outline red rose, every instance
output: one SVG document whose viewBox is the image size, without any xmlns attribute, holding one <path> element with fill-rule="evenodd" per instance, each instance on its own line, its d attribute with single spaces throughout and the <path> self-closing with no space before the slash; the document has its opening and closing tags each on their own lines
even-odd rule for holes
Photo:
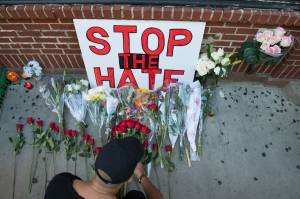
<svg viewBox="0 0 300 199">
<path fill-rule="evenodd" d="M 166 145 L 165 147 L 165 151 L 168 152 L 172 152 L 172 145 Z"/>
<path fill-rule="evenodd" d="M 111 132 L 113 137 L 116 135 L 117 127 L 118 126 L 112 126 L 112 132 Z"/>
<path fill-rule="evenodd" d="M 90 135 L 86 133 L 82 135 L 82 140 L 87 141 L 90 139 Z"/>
<path fill-rule="evenodd" d="M 74 137 L 77 135 L 77 131 L 75 130 L 70 130 L 69 136 Z"/>
<path fill-rule="evenodd" d="M 49 127 L 52 131 L 57 132 L 59 132 L 59 127 L 55 124 L 57 123 L 51 122 L 49 125 Z"/>
<path fill-rule="evenodd" d="M 153 143 L 152 146 L 152 150 L 154 151 L 158 150 L 158 144 L 157 143 Z"/>
<path fill-rule="evenodd" d="M 144 140 L 143 145 L 145 150 L 146 149 L 147 149 L 149 144 L 147 140 Z"/>
<path fill-rule="evenodd" d="M 37 126 L 42 127 L 43 125 L 43 120 L 39 120 L 35 123 L 37 123 Z"/>
<path fill-rule="evenodd" d="M 122 126 L 126 128 L 127 126 L 127 120 L 124 120 L 120 122 L 118 126 Z"/>
<path fill-rule="evenodd" d="M 141 129 L 140 130 L 141 133 L 145 134 L 149 134 L 151 132 L 151 128 L 150 130 L 147 126 L 142 125 Z"/>
<path fill-rule="evenodd" d="M 95 142 L 94 139 L 90 139 L 87 141 L 88 145 L 94 145 Z"/>
<path fill-rule="evenodd" d="M 135 121 L 131 120 L 127 120 L 126 122 L 126 126 L 129 128 L 134 128 L 135 126 Z"/>
<path fill-rule="evenodd" d="M 69 128 L 68 130 L 64 130 L 64 135 L 69 136 L 70 136 L 70 132 L 71 130 Z"/>
<path fill-rule="evenodd" d="M 23 129 L 24 125 L 22 124 L 18 124 L 20 123 L 16 124 L 16 130 L 17 132 L 21 132 Z"/>
<path fill-rule="evenodd" d="M 102 147 L 96 147 L 95 150 L 96 155 L 99 155 L 102 150 Z"/>
<path fill-rule="evenodd" d="M 127 130 L 128 129 L 124 126 L 119 126 L 121 125 L 117 126 L 117 129 L 116 129 L 118 133 L 125 133 Z"/>
<path fill-rule="evenodd" d="M 147 108 L 150 110 L 154 111 L 158 110 L 158 106 L 154 103 L 150 103 L 152 104 L 148 104 Z"/>
<path fill-rule="evenodd" d="M 138 131 L 139 132 L 142 127 L 142 126 L 143 125 L 138 122 L 136 122 L 135 125 L 135 127 L 134 127 L 136 131 Z"/>
<path fill-rule="evenodd" d="M 32 125 L 33 125 L 34 121 L 34 118 L 32 117 L 28 117 L 27 120 L 27 124 Z"/>
</svg>

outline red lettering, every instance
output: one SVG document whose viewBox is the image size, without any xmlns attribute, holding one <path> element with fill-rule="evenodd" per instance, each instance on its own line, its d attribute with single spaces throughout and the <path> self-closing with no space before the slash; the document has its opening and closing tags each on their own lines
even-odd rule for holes
<svg viewBox="0 0 300 199">
<path fill-rule="evenodd" d="M 126 26 L 118 25 L 114 25 L 114 32 L 118 32 L 122 33 L 123 37 L 123 52 L 126 53 L 130 53 L 130 40 L 129 33 L 136 33 L 137 31 L 137 26 L 130 26 L 124 25 Z"/>
<path fill-rule="evenodd" d="M 108 42 L 102 39 L 95 37 L 94 34 L 97 33 L 101 35 L 103 37 L 109 37 L 108 33 L 102 28 L 100 27 L 92 27 L 88 29 L 86 33 L 86 36 L 88 40 L 94 43 L 100 44 L 104 47 L 101 49 L 99 49 L 94 46 L 90 45 L 89 47 L 92 52 L 98 55 L 105 55 L 109 53 L 111 48 Z"/>
<path fill-rule="evenodd" d="M 111 88 L 114 88 L 115 86 L 114 72 L 114 68 L 107 68 L 108 72 L 108 75 L 107 76 L 103 76 L 101 75 L 101 71 L 100 67 L 94 67 L 94 72 L 97 86 L 103 85 L 103 81 L 109 81 L 109 84 Z"/>
<path fill-rule="evenodd" d="M 167 86 L 171 83 L 175 83 L 179 81 L 178 80 L 177 78 L 172 78 L 172 75 L 184 75 L 184 70 L 166 70 L 165 69 L 164 74 L 163 86 Z"/>
<path fill-rule="evenodd" d="M 138 87 L 138 85 L 132 72 L 131 69 L 124 69 L 120 80 L 118 85 L 118 89 L 119 88 L 129 83 L 132 84 L 133 87 L 137 89 Z M 129 79 L 129 82 L 125 81 L 128 79 Z"/>
<path fill-rule="evenodd" d="M 149 75 L 149 89 L 152 90 L 154 89 L 155 83 L 155 78 L 156 74 L 161 74 L 162 70 L 160 69 L 150 69 L 152 70 L 147 69 L 143 69 L 142 72 L 143 73 L 148 73 Z"/>
<path fill-rule="evenodd" d="M 142 45 L 143 51 L 147 54 L 154 54 L 158 55 L 163 51 L 164 47 L 164 36 L 161 30 L 160 30 L 156 28 L 148 28 L 143 32 L 142 37 Z M 155 34 L 157 36 L 158 40 L 158 45 L 156 50 L 150 50 L 148 47 L 148 43 L 149 35 L 151 34 Z"/>
<path fill-rule="evenodd" d="M 138 60 L 140 59 L 137 59 L 137 54 L 133 54 L 133 68 L 137 69 L 135 68 L 137 68 L 137 64 L 141 64 L 143 66 L 140 68 L 144 69 L 145 67 L 145 55 L 143 54 L 140 55 L 142 59 Z"/>
<path fill-rule="evenodd" d="M 173 56 L 174 46 L 184 46 L 190 43 L 192 39 L 192 34 L 189 30 L 183 29 L 171 29 L 169 33 L 168 45 L 167 52 L 167 56 Z M 184 37 L 185 38 L 181 39 L 176 40 L 176 36 L 180 36 L 178 35 L 183 35 Z"/>
</svg>

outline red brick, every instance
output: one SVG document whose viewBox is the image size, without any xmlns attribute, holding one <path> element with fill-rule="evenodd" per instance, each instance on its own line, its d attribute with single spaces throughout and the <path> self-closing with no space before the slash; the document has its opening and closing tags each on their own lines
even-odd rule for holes
<svg viewBox="0 0 300 199">
<path fill-rule="evenodd" d="M 33 48 L 43 48 L 42 44 L 31 44 Z"/>
<path fill-rule="evenodd" d="M 148 19 L 152 19 L 152 7 L 150 6 L 145 6 L 147 7 L 143 7 L 143 19 L 150 20 Z"/>
<path fill-rule="evenodd" d="M 252 9 L 244 9 L 244 11 L 242 15 L 242 17 L 240 21 L 246 23 L 244 22 L 249 23 L 249 19 L 252 18 L 253 12 L 252 14 Z"/>
<path fill-rule="evenodd" d="M 61 57 L 63 61 L 65 64 L 64 65 L 65 67 L 69 67 L 73 68 L 72 63 L 69 61 L 68 56 L 64 55 L 61 55 Z"/>
<path fill-rule="evenodd" d="M 211 17 L 211 21 L 214 22 L 219 22 L 223 14 L 223 9 L 217 8 L 213 10 L 213 16 Z"/>
<path fill-rule="evenodd" d="M 43 6 L 41 5 L 34 5 L 34 11 L 36 14 L 38 18 L 43 19 L 47 19 L 48 18 L 47 15 L 45 15 L 43 8 Z"/>
<path fill-rule="evenodd" d="M 78 65 L 74 56 L 72 55 L 67 55 L 67 57 L 68 57 L 70 61 L 72 66 L 74 67 L 78 67 Z"/>
<path fill-rule="evenodd" d="M 46 48 L 56 48 L 56 45 L 54 44 L 44 44 L 42 45 Z"/>
<path fill-rule="evenodd" d="M 103 17 L 107 19 L 112 19 L 113 18 L 111 14 L 111 6 L 107 5 L 105 5 L 102 7 L 103 11 Z"/>
<path fill-rule="evenodd" d="M 100 5 L 92 5 L 92 9 L 93 15 L 94 15 L 96 19 L 100 19 L 103 18 L 103 13 L 102 6 Z"/>
<path fill-rule="evenodd" d="M 54 23 L 59 23 L 61 22 L 57 19 L 32 19 L 34 20 L 30 20 L 34 23 L 41 23 L 45 24 Z"/>
<path fill-rule="evenodd" d="M 43 8 L 44 13 L 47 17 L 47 19 L 54 19 L 55 17 L 54 13 L 55 13 L 54 9 L 58 7 L 50 5 L 49 5 L 44 5 Z"/>
<path fill-rule="evenodd" d="M 23 5 L 16 5 L 16 10 L 20 18 L 23 19 L 29 18 L 30 17 L 26 14 L 25 10 L 25 6 Z"/>
<path fill-rule="evenodd" d="M 80 49 L 64 49 L 64 53 L 69 54 L 81 54 L 81 53 Z"/>
<path fill-rule="evenodd" d="M 153 13 L 153 17 L 155 20 L 159 20 L 162 19 L 162 7 L 160 6 L 155 6 L 151 9 L 154 9 Z"/>
<path fill-rule="evenodd" d="M 252 12 L 253 14 L 251 18 L 249 18 L 249 22 L 251 23 L 255 23 L 254 24 L 258 22 L 260 22 L 261 14 L 261 10 L 253 10 Z"/>
<path fill-rule="evenodd" d="M 206 26 L 219 26 L 217 27 L 225 26 L 225 22 L 214 22 L 208 21 L 210 22 L 206 22 Z M 236 27 L 235 25 L 234 27 Z"/>
<path fill-rule="evenodd" d="M 124 19 L 132 19 L 131 10 L 132 7 L 128 5 L 124 5 L 122 11 Z"/>
<path fill-rule="evenodd" d="M 226 47 L 224 46 L 229 47 L 231 43 L 232 42 L 225 41 L 215 41 L 213 42 L 215 46 L 223 46 Z"/>
<path fill-rule="evenodd" d="M 52 43 L 56 43 L 57 42 L 56 38 L 50 38 L 46 37 L 46 38 L 37 37 L 33 39 L 37 42 L 44 43 L 50 43 L 48 42 Z"/>
<path fill-rule="evenodd" d="M 209 21 L 211 17 L 212 13 L 212 9 L 209 9 L 205 8 L 203 12 L 203 14 L 201 20 L 205 21 Z M 223 15 L 224 17 L 224 12 Z"/>
<path fill-rule="evenodd" d="M 24 24 L 25 28 L 29 30 L 49 30 L 50 28 L 51 27 L 47 24 L 43 24 L 39 23 L 37 24 Z"/>
<path fill-rule="evenodd" d="M 257 30 L 257 29 L 242 28 L 237 28 L 236 34 L 256 34 Z"/>
<path fill-rule="evenodd" d="M 280 26 L 285 25 L 290 16 L 289 13 L 290 12 L 281 11 L 281 16 L 277 22 L 276 25 Z"/>
<path fill-rule="evenodd" d="M 1 7 L 0 5 L 0 18 L 5 19 L 11 18 L 7 12 L 6 10 L 6 6 L 2 5 Z"/>
<path fill-rule="evenodd" d="M 21 42 L 19 43 L 24 42 L 33 42 L 33 41 L 32 37 L 15 37 L 17 38 L 12 38 L 10 39 L 14 42 Z"/>
<path fill-rule="evenodd" d="M 74 18 L 73 11 L 72 12 L 73 7 L 69 5 L 63 5 L 62 9 L 62 13 L 64 17 L 62 17 L 60 18 L 72 19 Z"/>
<path fill-rule="evenodd" d="M 252 24 L 248 23 L 241 23 L 237 22 L 239 23 L 234 23 L 226 22 L 225 26 L 232 27 L 240 27 L 251 28 Z"/>
<path fill-rule="evenodd" d="M 19 53 L 17 49 L 0 49 L 0 54 L 19 54 Z"/>
<path fill-rule="evenodd" d="M 16 32 L 14 31 L 0 31 L 0 37 L 4 37 L 8 36 L 9 37 L 13 36 L 17 36 Z"/>
<path fill-rule="evenodd" d="M 36 49 L 19 49 L 21 53 L 27 54 L 25 53 L 36 54 L 41 53 L 40 50 Z"/>
<path fill-rule="evenodd" d="M 40 36 L 41 34 L 41 32 L 39 31 L 18 31 L 19 36 Z"/>
<path fill-rule="evenodd" d="M 79 44 L 69 44 L 69 48 L 72 49 L 80 49 L 80 48 Z"/>
<path fill-rule="evenodd" d="M 65 65 L 63 61 L 60 56 L 61 55 L 53 55 L 53 56 L 58 64 L 58 66 L 60 69 L 62 65 L 63 67 Z"/>
<path fill-rule="evenodd" d="M 1 38 L 0 36 L 0 43 L 6 43 L 10 42 L 9 38 Z"/>
<path fill-rule="evenodd" d="M 236 29 L 236 28 L 221 27 L 211 27 L 210 29 L 210 33 L 222 33 L 231 34 L 235 33 Z"/>
<path fill-rule="evenodd" d="M 81 68 L 84 68 L 84 65 L 83 60 L 81 56 L 82 55 L 76 55 L 75 57 L 77 62 Z"/>
<path fill-rule="evenodd" d="M 190 7 L 185 6 L 183 12 L 182 19 L 185 20 L 190 20 L 193 18 L 191 16 L 192 12 L 192 8 Z"/>
<path fill-rule="evenodd" d="M 84 18 L 89 19 L 93 19 L 94 17 L 93 16 L 92 9 L 92 5 L 82 5 L 82 11 Z"/>
<path fill-rule="evenodd" d="M 65 37 L 63 38 L 58 38 L 59 42 L 70 43 L 78 43 L 78 41 L 76 37 Z"/>
<path fill-rule="evenodd" d="M 10 45 L 12 49 L 14 49 L 21 48 L 21 44 L 13 43 L 10 44 Z"/>
<path fill-rule="evenodd" d="M 72 5 L 71 10 L 72 8 L 73 18 L 82 19 L 83 18 L 83 14 L 81 10 L 82 6 L 80 5 Z"/>
<path fill-rule="evenodd" d="M 230 21 L 231 20 L 233 11 L 229 9 L 224 9 L 223 11 L 223 15 L 221 19 L 221 21 Z"/>
<path fill-rule="evenodd" d="M 57 31 L 45 31 L 47 32 L 42 32 L 42 35 L 47 36 L 53 37 L 51 36 L 56 37 L 65 36 L 65 32 Z"/>
<path fill-rule="evenodd" d="M 16 66 L 21 67 L 23 66 L 23 64 L 18 55 L 12 55 L 10 56 L 14 59 L 17 64 Z"/>
<path fill-rule="evenodd" d="M 32 47 L 31 44 L 20 44 L 21 48 L 31 48 Z"/>
<path fill-rule="evenodd" d="M 231 46 L 236 47 L 237 47 L 241 46 L 243 42 L 233 42 L 232 41 Z"/>
<path fill-rule="evenodd" d="M 50 24 L 50 25 L 52 29 L 63 30 L 75 30 L 74 24 Z"/>
<path fill-rule="evenodd" d="M 243 12 L 241 11 L 243 10 L 233 10 L 233 14 L 230 21 L 235 23 L 238 22 L 239 22 Z"/>
<path fill-rule="evenodd" d="M 48 54 L 47 57 L 49 61 L 51 64 L 49 65 L 53 68 L 55 68 L 59 65 L 58 64 L 53 56 L 53 55 Z"/>
<path fill-rule="evenodd" d="M 170 20 L 172 16 L 172 14 L 174 7 L 164 7 L 163 15 L 163 19 Z"/>
<path fill-rule="evenodd" d="M 277 22 L 280 17 L 280 12 L 278 11 L 272 11 L 271 14 L 271 18 L 270 16 L 269 23 L 270 25 L 275 24 L 277 25 Z"/>
<path fill-rule="evenodd" d="M 6 10 L 9 16 L 14 19 L 19 19 L 20 17 L 17 11 L 16 10 L 16 6 L 10 6 L 6 7 Z"/>
<path fill-rule="evenodd" d="M 20 30 L 24 29 L 24 28 L 23 24 L 0 24 L 1 28 L 4 30 Z"/>
<path fill-rule="evenodd" d="M 192 9 L 194 10 L 192 20 L 195 21 L 199 21 L 201 17 L 202 13 L 203 10 L 201 8 L 197 7 Z"/>
<path fill-rule="evenodd" d="M 25 11 L 28 16 L 32 19 L 37 19 L 38 17 L 34 11 L 34 5 L 25 5 Z"/>
<path fill-rule="evenodd" d="M 121 5 L 114 5 L 112 10 L 113 14 L 113 18 L 116 19 L 121 19 L 122 18 L 121 13 Z"/>
<path fill-rule="evenodd" d="M 3 49 L 11 48 L 10 45 L 2 43 L 1 45 L 0 43 L 0 48 Z"/>
<path fill-rule="evenodd" d="M 235 40 L 244 41 L 246 38 L 246 36 L 242 35 L 237 35 L 223 34 L 222 39 L 223 40 Z"/>
<path fill-rule="evenodd" d="M 137 6 L 133 7 L 134 20 L 135 19 L 142 19 L 142 7 L 140 6 Z"/>
<path fill-rule="evenodd" d="M 67 34 L 67 36 L 72 37 L 77 37 L 77 35 L 75 31 L 70 31 L 66 32 Z"/>
<path fill-rule="evenodd" d="M 56 44 L 57 48 L 64 49 L 64 48 L 68 48 L 68 45 L 66 44 Z M 70 45 L 71 45 L 71 44 L 70 43 Z"/>
<path fill-rule="evenodd" d="M 41 49 L 42 53 L 49 54 L 62 54 L 63 51 L 60 49 Z"/>
<path fill-rule="evenodd" d="M 51 65 L 46 55 L 42 54 L 38 55 L 42 58 L 40 59 L 43 60 L 44 64 L 43 63 L 44 68 L 51 68 Z"/>
</svg>

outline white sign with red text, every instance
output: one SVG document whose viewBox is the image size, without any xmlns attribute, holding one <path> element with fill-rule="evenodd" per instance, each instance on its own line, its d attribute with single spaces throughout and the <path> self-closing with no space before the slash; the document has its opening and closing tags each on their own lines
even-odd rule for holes
<svg viewBox="0 0 300 199">
<path fill-rule="evenodd" d="M 83 59 L 91 87 L 95 87 L 103 84 L 115 88 L 120 87 L 128 83 L 138 87 L 152 90 L 158 87 L 174 82 L 192 83 L 193 80 L 204 32 L 205 22 L 171 21 L 137 20 L 119 20 L 85 19 L 74 19 L 74 23 L 82 54 Z"/>
</svg>

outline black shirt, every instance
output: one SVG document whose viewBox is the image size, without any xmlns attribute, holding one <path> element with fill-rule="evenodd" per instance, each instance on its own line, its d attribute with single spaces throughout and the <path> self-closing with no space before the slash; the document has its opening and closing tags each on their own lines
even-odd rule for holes
<svg viewBox="0 0 300 199">
<path fill-rule="evenodd" d="M 76 180 L 81 180 L 80 178 L 76 176 L 69 173 L 63 173 L 56 175 L 50 182 L 46 190 L 45 196 L 44 199 L 85 199 L 79 195 L 75 190 L 73 187 L 73 181 Z"/>
</svg>

